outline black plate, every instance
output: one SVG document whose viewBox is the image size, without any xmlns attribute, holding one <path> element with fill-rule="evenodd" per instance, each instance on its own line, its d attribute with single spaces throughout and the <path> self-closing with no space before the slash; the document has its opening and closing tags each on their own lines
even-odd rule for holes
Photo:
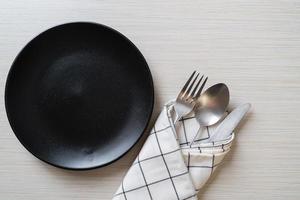
<svg viewBox="0 0 300 200">
<path fill-rule="evenodd" d="M 154 100 L 153 84 L 151 74 L 145 59 L 136 47 L 125 36 L 110 28 L 99 24 L 78 22 L 60 25 L 43 32 L 28 43 L 16 58 L 10 70 L 6 83 L 5 102 L 8 118 L 14 133 L 27 150 L 43 161 L 59 167 L 70 169 L 88 169 L 106 165 L 116 160 L 126 153 L 137 141 L 144 131 L 151 116 Z"/>
</svg>

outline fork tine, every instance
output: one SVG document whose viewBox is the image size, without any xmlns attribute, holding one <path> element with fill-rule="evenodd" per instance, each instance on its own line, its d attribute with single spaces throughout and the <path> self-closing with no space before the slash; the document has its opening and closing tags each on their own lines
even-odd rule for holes
<svg viewBox="0 0 300 200">
<path fill-rule="evenodd" d="M 191 94 L 191 97 L 194 97 L 194 95 L 198 89 L 199 86 L 204 76 L 203 74 L 200 79 L 197 83 L 194 89 Z"/>
<path fill-rule="evenodd" d="M 186 89 L 188 86 L 190 82 L 194 76 L 194 73 L 195 75 L 196 71 L 194 71 L 185 84 L 181 90 L 178 96 L 179 98 L 181 96 L 185 93 Z"/>
<path fill-rule="evenodd" d="M 199 75 L 199 73 L 198 73 L 195 78 L 194 78 L 192 82 L 188 88 L 185 94 L 184 93 L 184 97 L 187 97 L 191 95 L 190 92 L 191 91 L 193 87 L 195 82 L 197 79 Z"/>
<path fill-rule="evenodd" d="M 196 92 L 195 98 L 199 98 L 204 87 L 208 78 L 209 77 L 206 77 L 200 88 L 197 93 Z"/>
</svg>

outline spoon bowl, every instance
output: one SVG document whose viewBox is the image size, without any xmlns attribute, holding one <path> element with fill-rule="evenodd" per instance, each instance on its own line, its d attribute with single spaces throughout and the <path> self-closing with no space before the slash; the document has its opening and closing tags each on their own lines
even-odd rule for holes
<svg viewBox="0 0 300 200">
<path fill-rule="evenodd" d="M 230 96 L 228 87 L 223 83 L 219 83 L 212 86 L 205 91 L 197 100 L 195 111 L 195 116 L 198 122 L 201 126 L 210 126 L 218 122 L 223 116 L 226 110 L 229 103 Z"/>
</svg>

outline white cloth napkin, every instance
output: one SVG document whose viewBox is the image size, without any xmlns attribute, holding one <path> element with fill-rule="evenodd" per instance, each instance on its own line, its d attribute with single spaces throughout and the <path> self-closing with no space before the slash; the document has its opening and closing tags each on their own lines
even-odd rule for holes
<svg viewBox="0 0 300 200">
<path fill-rule="evenodd" d="M 157 120 L 150 134 L 136 159 L 125 176 L 119 188 L 113 198 L 113 200 L 186 200 L 196 200 L 198 192 L 208 180 L 211 175 L 220 164 L 226 154 L 229 152 L 234 136 L 233 132 L 222 133 L 218 130 L 218 139 L 222 138 L 218 141 L 211 141 L 212 136 L 214 131 L 219 124 L 209 127 L 200 127 L 193 115 L 183 118 L 174 126 L 174 117 L 173 101 L 164 106 L 164 108 Z M 231 121 L 240 121 L 242 117 L 248 110 L 250 106 L 247 103 L 239 113 L 240 115 L 229 115 L 232 119 L 223 120 L 228 124 L 236 124 Z M 226 128 L 226 130 L 233 130 L 233 128 Z M 221 137 L 220 135 L 226 136 L 226 138 Z M 221 121 L 220 126 L 224 126 Z"/>
</svg>

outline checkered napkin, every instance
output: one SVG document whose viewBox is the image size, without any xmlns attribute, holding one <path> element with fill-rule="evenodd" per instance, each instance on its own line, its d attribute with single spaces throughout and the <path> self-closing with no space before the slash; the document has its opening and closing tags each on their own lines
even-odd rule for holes
<svg viewBox="0 0 300 200">
<path fill-rule="evenodd" d="M 227 137 L 217 141 L 211 141 L 211 136 L 218 125 L 210 127 L 200 127 L 193 115 L 187 116 L 174 125 L 174 110 L 173 108 L 174 102 L 169 102 L 164 108 L 157 120 L 151 132 L 139 154 L 127 173 L 112 200 L 196 200 L 198 192 L 207 181 L 211 175 L 220 164 L 224 157 L 229 152 L 234 136 L 234 132 L 226 133 Z"/>
</svg>

